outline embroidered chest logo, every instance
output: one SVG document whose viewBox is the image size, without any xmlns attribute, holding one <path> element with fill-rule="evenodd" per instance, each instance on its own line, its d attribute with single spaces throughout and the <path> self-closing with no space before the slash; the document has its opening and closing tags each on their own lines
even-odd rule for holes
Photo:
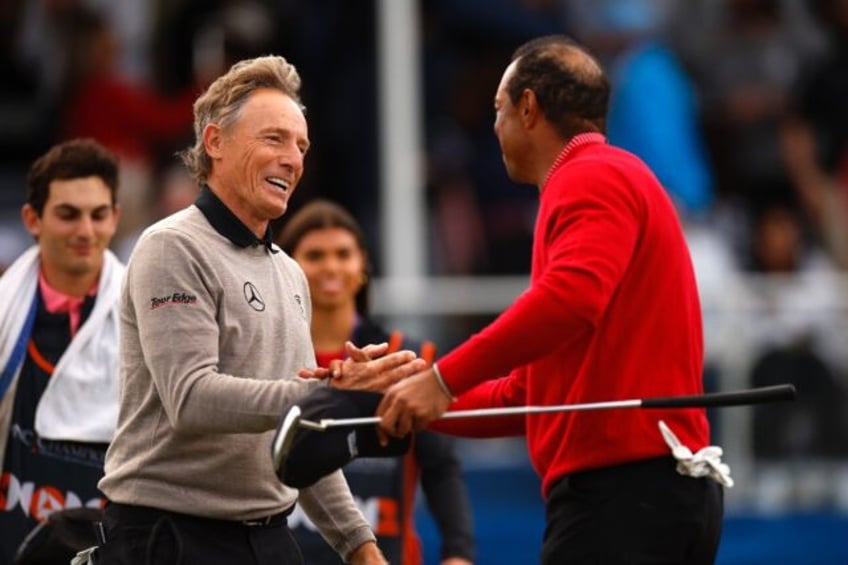
<svg viewBox="0 0 848 565">
<path fill-rule="evenodd" d="M 195 295 L 191 295 L 184 292 L 177 291 L 172 294 L 161 297 L 152 297 L 150 300 L 150 309 L 152 310 L 171 305 L 191 305 L 197 303 L 197 298 Z"/>
<path fill-rule="evenodd" d="M 250 307 L 259 312 L 264 311 L 266 306 L 256 286 L 250 282 L 245 282 L 243 289 L 245 299 Z"/>
</svg>

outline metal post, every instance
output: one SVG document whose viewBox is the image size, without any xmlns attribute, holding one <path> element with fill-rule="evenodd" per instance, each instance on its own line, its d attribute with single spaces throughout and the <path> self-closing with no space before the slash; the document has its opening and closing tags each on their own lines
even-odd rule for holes
<svg viewBox="0 0 848 565">
<path fill-rule="evenodd" d="M 380 163 L 381 245 L 383 277 L 419 278 L 426 273 L 426 205 L 424 197 L 422 116 L 419 24 L 417 12 L 418 4 L 417 0 L 377 0 L 378 101 L 380 132 Z"/>
</svg>

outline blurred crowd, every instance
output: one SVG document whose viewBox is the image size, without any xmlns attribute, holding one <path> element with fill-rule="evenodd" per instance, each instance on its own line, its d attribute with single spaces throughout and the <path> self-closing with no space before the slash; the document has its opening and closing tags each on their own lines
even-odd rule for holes
<svg viewBox="0 0 848 565">
<path fill-rule="evenodd" d="M 566 32 L 588 46 L 606 67 L 614 86 L 607 128 L 610 141 L 639 155 L 652 167 L 677 206 L 688 234 L 699 280 L 719 285 L 732 274 L 766 275 L 774 284 L 747 297 L 756 313 L 751 384 L 793 382 L 809 393 L 789 417 L 777 411 L 758 418 L 754 444 L 759 456 L 847 456 L 848 425 L 842 413 L 848 369 L 844 311 L 809 306 L 811 302 L 836 305 L 846 293 L 839 277 L 818 276 L 848 271 L 848 0 L 420 0 L 430 273 L 436 275 L 526 274 L 537 201 L 533 187 L 516 187 L 506 178 L 494 134 L 492 97 L 504 64 L 517 44 L 537 35 Z M 11 0 L 2 4 L 0 39 L 0 225 L 0 264 L 9 264 L 28 243 L 18 219 L 26 170 L 32 159 L 57 140 L 92 136 L 120 156 L 123 216 L 115 248 L 125 260 L 139 231 L 156 219 L 192 202 L 197 190 L 173 156 L 192 140 L 191 101 L 210 80 L 241 58 L 272 52 L 287 56 L 300 70 L 312 144 L 309 169 L 292 204 L 293 210 L 317 196 L 341 203 L 362 223 L 372 249 L 379 238 L 377 45 L 374 0 L 149 0 Z"/>
</svg>

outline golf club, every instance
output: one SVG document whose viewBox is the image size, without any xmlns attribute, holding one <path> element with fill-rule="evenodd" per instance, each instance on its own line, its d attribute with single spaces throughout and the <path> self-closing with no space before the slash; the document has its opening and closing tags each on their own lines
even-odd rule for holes
<svg viewBox="0 0 848 565">
<path fill-rule="evenodd" d="M 668 408 L 724 407 L 794 400 L 797 391 L 793 385 L 785 384 L 737 391 L 680 396 L 661 397 L 575 404 L 568 404 L 545 406 L 522 406 L 498 408 L 465 410 L 444 413 L 440 419 L 454 419 L 534 414 L 626 408 L 658 409 Z M 376 416 L 369 417 L 338 419 L 322 419 L 318 422 L 302 419 L 298 419 L 298 425 L 303 428 L 315 431 L 321 431 L 334 427 L 373 425 L 379 424 L 380 418 Z"/>
<path fill-rule="evenodd" d="M 441 419 L 471 418 L 581 411 L 629 408 L 656 409 L 675 409 L 748 405 L 793 400 L 796 395 L 795 387 L 788 384 L 778 385 L 737 391 L 677 396 L 544 406 L 524 406 L 454 411 L 443 414 Z M 274 466 L 281 478 L 286 470 L 286 462 L 293 447 L 299 430 L 306 432 L 324 432 L 332 428 L 365 426 L 378 424 L 381 420 L 378 416 L 313 420 L 305 419 L 299 406 L 293 405 L 281 420 L 272 443 L 272 458 Z"/>
</svg>

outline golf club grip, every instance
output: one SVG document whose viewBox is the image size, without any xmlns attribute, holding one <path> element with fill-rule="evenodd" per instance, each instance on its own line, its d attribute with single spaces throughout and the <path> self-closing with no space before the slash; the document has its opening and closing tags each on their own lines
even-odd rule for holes
<svg viewBox="0 0 848 565">
<path fill-rule="evenodd" d="M 641 400 L 641 408 L 676 408 L 736 406 L 795 400 L 796 390 L 794 386 L 789 384 L 784 384 L 733 392 L 723 392 L 683 396 L 650 398 Z"/>
</svg>

